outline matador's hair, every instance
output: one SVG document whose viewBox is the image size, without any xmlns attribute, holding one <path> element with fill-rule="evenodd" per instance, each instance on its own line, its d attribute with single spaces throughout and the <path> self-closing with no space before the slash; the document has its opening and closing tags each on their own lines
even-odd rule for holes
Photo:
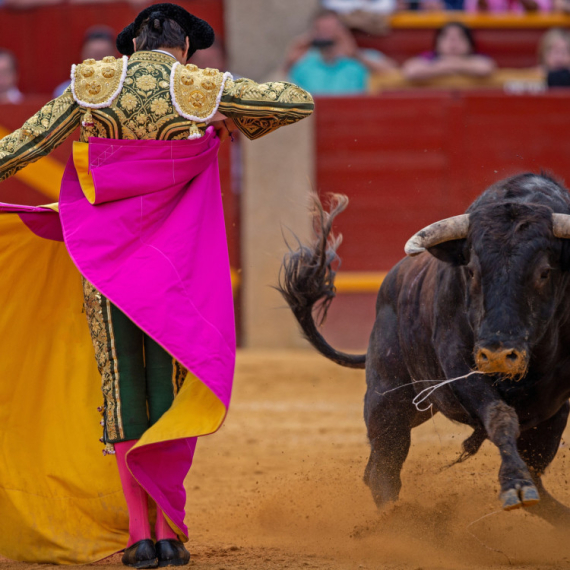
<svg viewBox="0 0 570 570">
<path fill-rule="evenodd" d="M 152 35 L 158 35 L 173 28 L 180 28 L 184 37 L 189 37 L 190 48 L 188 54 L 188 59 L 197 49 L 206 49 L 213 44 L 215 37 L 212 27 L 205 21 L 195 16 L 176 4 L 166 3 L 161 3 L 150 6 L 139 13 L 134 22 L 130 24 L 118 35 L 116 43 L 118 51 L 122 54 L 129 56 L 134 53 L 133 39 L 137 38 L 142 32 L 146 32 L 150 29 Z M 155 49 L 162 46 L 154 46 L 146 49 Z M 179 47 L 163 44 L 163 47 Z M 173 22 L 175 26 L 171 25 L 169 21 Z"/>
</svg>

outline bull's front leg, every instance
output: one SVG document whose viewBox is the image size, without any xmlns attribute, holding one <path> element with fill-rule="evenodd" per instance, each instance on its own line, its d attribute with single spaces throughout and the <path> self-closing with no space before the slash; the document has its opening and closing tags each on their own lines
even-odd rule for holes
<svg viewBox="0 0 570 570">
<path fill-rule="evenodd" d="M 500 399 L 488 403 L 483 412 L 482 419 L 490 441 L 497 446 L 501 456 L 501 466 L 499 472 L 499 480 L 501 487 L 501 499 L 503 503 L 503 509 L 510 510 L 525 506 L 535 505 L 539 500 L 539 495 L 527 466 L 519 455 L 517 444 L 517 440 L 520 434 L 519 421 L 515 410 Z"/>
<path fill-rule="evenodd" d="M 492 385 L 489 377 L 483 374 L 476 374 L 449 384 L 449 391 L 444 391 L 438 396 L 436 405 L 446 416 L 469 424 L 476 428 L 481 426 L 485 428 L 488 438 L 498 449 L 501 457 L 501 465 L 499 473 L 500 495 L 505 511 L 535 504 L 539 501 L 539 495 L 528 468 L 520 456 L 516 443 L 520 433 L 518 416 L 513 408 L 505 403 Z M 447 378 L 459 377 L 468 374 L 470 370 L 468 362 L 459 362 L 452 357 L 462 352 L 458 346 L 456 351 L 448 350 L 440 356 L 444 371 Z M 449 347 L 453 344 L 449 343 L 442 345 Z"/>
</svg>

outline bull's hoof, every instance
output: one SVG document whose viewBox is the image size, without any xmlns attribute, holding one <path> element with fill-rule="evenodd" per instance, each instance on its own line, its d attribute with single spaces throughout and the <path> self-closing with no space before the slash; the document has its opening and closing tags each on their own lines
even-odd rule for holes
<svg viewBox="0 0 570 570">
<path fill-rule="evenodd" d="M 523 485 L 517 484 L 515 488 L 509 489 L 501 493 L 500 497 L 503 503 L 502 509 L 508 511 L 524 507 L 528 507 L 537 504 L 540 499 L 539 493 L 534 485 Z"/>
</svg>

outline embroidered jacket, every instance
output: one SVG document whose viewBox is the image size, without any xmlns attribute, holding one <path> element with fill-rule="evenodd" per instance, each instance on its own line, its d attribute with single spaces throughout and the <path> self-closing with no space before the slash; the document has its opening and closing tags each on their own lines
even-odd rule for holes
<svg viewBox="0 0 570 570">
<path fill-rule="evenodd" d="M 48 103 L 15 132 L 0 140 L 0 181 L 11 176 L 27 165 L 48 154 L 63 142 L 81 124 L 80 140 L 86 142 L 91 137 L 119 139 L 176 140 L 200 137 L 218 110 L 224 115 L 234 120 L 238 129 L 249 139 L 256 139 L 282 126 L 294 123 L 311 114 L 315 105 L 309 93 L 290 83 L 278 82 L 259 84 L 247 79 L 233 80 L 230 74 L 211 69 L 201 69 L 191 64 L 183 66 L 164 53 L 143 51 L 118 59 L 109 56 L 100 61 L 88 60 L 72 68 L 72 84 L 59 98 Z"/>
</svg>

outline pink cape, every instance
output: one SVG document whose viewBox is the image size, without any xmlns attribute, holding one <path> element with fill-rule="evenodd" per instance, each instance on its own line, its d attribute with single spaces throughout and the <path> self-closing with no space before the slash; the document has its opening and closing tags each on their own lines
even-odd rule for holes
<svg viewBox="0 0 570 570">
<path fill-rule="evenodd" d="M 217 163 L 219 142 L 212 128 L 198 141 L 139 141 L 91 139 L 89 143 L 89 167 L 97 198 L 93 206 L 84 196 L 72 158 L 68 162 L 62 182 L 59 213 L 38 207 L 0 205 L 0 211 L 17 213 L 30 230 L 46 239 L 63 240 L 74 263 L 82 275 L 189 370 L 223 405 L 224 415 L 229 405 L 235 364 L 235 330 L 230 272 Z M 178 529 L 186 535 L 184 479 L 191 466 L 197 437 L 219 428 L 221 420 L 208 423 L 188 418 L 205 428 L 176 429 L 169 435 L 148 442 L 144 440 L 128 454 L 127 462 L 132 473 Z"/>
</svg>

